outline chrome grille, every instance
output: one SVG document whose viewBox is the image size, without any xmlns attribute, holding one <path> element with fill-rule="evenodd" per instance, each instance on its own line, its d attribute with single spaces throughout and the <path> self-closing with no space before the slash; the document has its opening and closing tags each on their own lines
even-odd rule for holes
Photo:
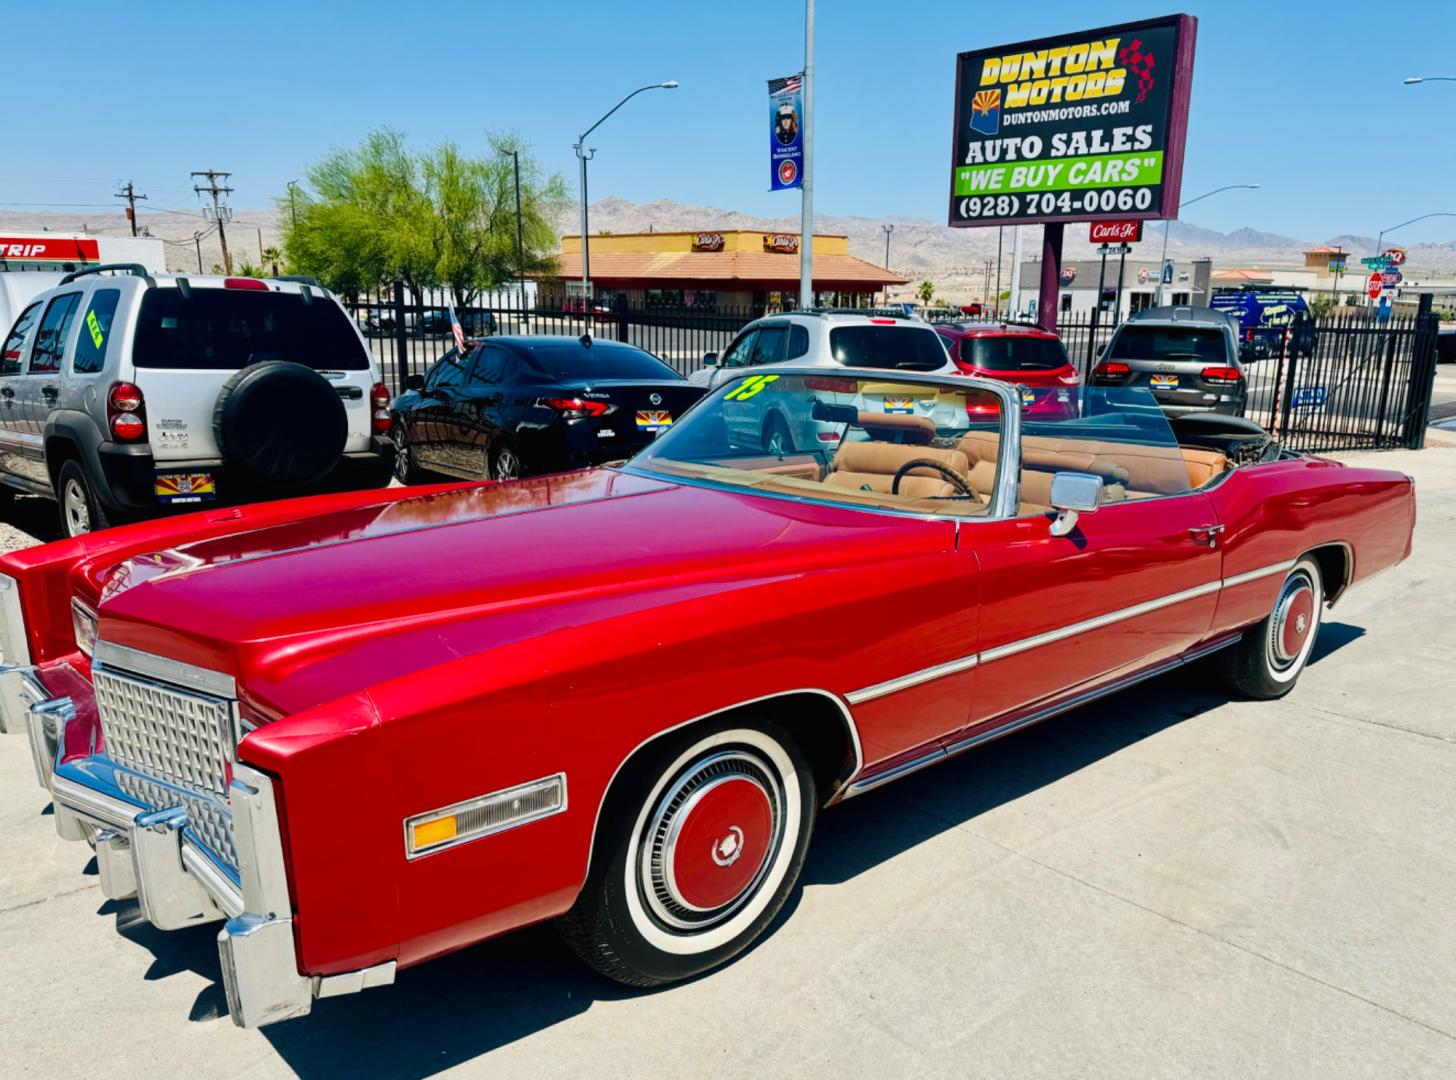
<svg viewBox="0 0 1456 1080">
<path fill-rule="evenodd" d="M 227 798 L 227 765 L 235 753 L 233 702 L 133 675 L 95 666 L 92 677 L 108 756 L 116 763 L 175 785 Z"/>
<path fill-rule="evenodd" d="M 231 814 L 223 804 L 207 795 L 196 794 L 165 786 L 129 772 L 118 770 L 113 774 L 117 786 L 128 796 L 150 807 L 161 808 L 180 805 L 186 810 L 188 818 L 187 831 L 216 857 L 235 869 L 238 861 L 234 844 Z"/>
</svg>

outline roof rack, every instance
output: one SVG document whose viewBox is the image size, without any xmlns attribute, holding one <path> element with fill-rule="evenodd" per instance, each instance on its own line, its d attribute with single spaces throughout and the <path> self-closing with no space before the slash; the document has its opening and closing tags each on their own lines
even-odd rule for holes
<svg viewBox="0 0 1456 1080">
<path fill-rule="evenodd" d="M 85 275 L 98 274 L 105 272 L 122 272 L 143 278 L 149 287 L 155 286 L 155 280 L 144 265 L 137 263 L 109 263 L 87 267 L 67 273 L 62 279 L 60 284 L 65 285 Z"/>
<path fill-rule="evenodd" d="M 898 308 L 873 308 L 830 306 L 826 307 L 817 307 L 801 308 L 784 314 L 825 315 L 857 315 L 869 317 L 894 318 L 911 320 L 915 318 Z"/>
</svg>

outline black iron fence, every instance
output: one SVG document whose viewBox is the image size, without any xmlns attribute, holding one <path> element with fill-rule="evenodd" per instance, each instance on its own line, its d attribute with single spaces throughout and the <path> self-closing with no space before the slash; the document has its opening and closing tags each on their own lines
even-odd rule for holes
<svg viewBox="0 0 1456 1080">
<path fill-rule="evenodd" d="M 588 331 L 596 338 L 623 341 L 645 349 L 684 375 L 701 367 L 704 353 L 721 352 L 743 326 L 764 313 L 756 310 L 720 308 L 657 308 L 621 305 L 587 311 L 532 303 L 529 293 L 493 293 L 483 301 L 457 307 L 456 313 L 467 337 L 513 334 L 580 336 Z M 355 317 L 382 369 L 386 382 L 399 393 L 409 373 L 422 373 L 454 345 L 445 294 L 426 290 L 417 298 L 400 283 L 389 290 L 343 297 L 345 307 Z"/>
<path fill-rule="evenodd" d="M 1429 295 L 1422 295 L 1417 315 L 1378 320 L 1373 308 L 1341 308 L 1317 320 L 1313 338 L 1286 336 L 1272 356 L 1243 362 L 1248 388 L 1245 415 L 1263 425 L 1291 449 L 1314 451 L 1422 447 L 1435 370 L 1438 323 Z M 706 352 L 722 352 L 743 326 L 766 313 L 757 309 L 659 308 L 619 304 L 590 311 L 531 303 L 529 294 L 493 293 L 482 301 L 456 308 L 467 336 L 502 334 L 592 335 L 640 346 L 685 375 L 699 368 Z M 409 374 L 422 373 L 454 344 L 444 293 L 426 292 L 416 297 L 400 283 L 385 291 L 344 297 L 345 306 L 356 318 L 390 386 L 400 393 Z M 1101 312 L 1059 320 L 1058 331 L 1074 366 L 1086 380 L 1119 324 Z"/>
</svg>

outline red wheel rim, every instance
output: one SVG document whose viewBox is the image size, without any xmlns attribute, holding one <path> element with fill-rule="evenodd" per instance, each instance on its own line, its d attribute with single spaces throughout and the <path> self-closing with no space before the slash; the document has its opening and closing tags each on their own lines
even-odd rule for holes
<svg viewBox="0 0 1456 1080">
<path fill-rule="evenodd" d="M 1315 617 L 1315 607 L 1314 594 L 1308 583 L 1301 582 L 1283 596 L 1276 613 L 1273 641 L 1276 654 L 1280 661 L 1288 662 L 1298 657 L 1313 629 Z"/>
<path fill-rule="evenodd" d="M 731 903 L 754 882 L 768 857 L 773 833 L 773 809 L 768 793 L 757 781 L 744 776 L 727 776 L 709 783 L 695 791 L 674 818 L 664 852 L 663 864 L 666 888 L 676 901 L 693 911 L 710 911 Z"/>
</svg>

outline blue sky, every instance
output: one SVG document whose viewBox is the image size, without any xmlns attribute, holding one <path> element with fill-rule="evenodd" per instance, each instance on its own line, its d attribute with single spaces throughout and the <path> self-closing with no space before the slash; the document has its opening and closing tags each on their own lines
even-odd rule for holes
<svg viewBox="0 0 1456 1080">
<path fill-rule="evenodd" d="M 51 4 L 0 0 L 8 88 L 0 203 L 107 203 L 118 178 L 135 180 L 153 208 L 196 209 L 190 169 L 231 169 L 237 208 L 264 207 L 328 147 L 354 144 L 370 128 L 390 125 L 422 146 L 444 138 L 479 144 L 487 130 L 516 130 L 529 139 L 543 163 L 575 182 L 574 137 L 628 90 L 649 82 L 678 78 L 681 89 L 642 94 L 593 136 L 592 197 L 660 198 L 780 216 L 798 212 L 794 194 L 768 194 L 765 79 L 798 70 L 802 57 L 802 4 L 794 2 L 489 2 L 376 3 L 98 4 L 68 0 L 63 20 Z M 1188 197 L 1228 183 L 1260 183 L 1260 192 L 1228 192 L 1191 209 L 1185 220 L 1225 230 L 1244 225 L 1310 239 L 1375 231 L 1422 212 L 1456 209 L 1456 82 L 1402 86 L 1406 74 L 1456 75 L 1456 3 L 1281 3 L 1224 0 L 1185 5 L 1200 20 L 1184 190 Z M 824 214 L 945 216 L 955 52 L 1177 11 L 1173 3 L 974 3 L 927 0 L 911 5 L 818 0 L 816 205 Z M 1415 225 L 1397 234 L 1404 242 L 1456 239 L 1456 217 Z"/>
</svg>

